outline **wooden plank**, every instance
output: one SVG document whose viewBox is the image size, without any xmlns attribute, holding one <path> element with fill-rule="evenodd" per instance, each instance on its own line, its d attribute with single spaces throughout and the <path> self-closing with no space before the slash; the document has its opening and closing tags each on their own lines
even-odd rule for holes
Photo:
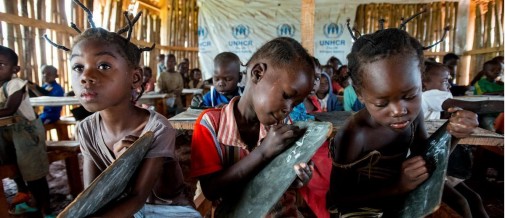
<svg viewBox="0 0 505 218">
<path fill-rule="evenodd" d="M 144 157 L 153 140 L 153 132 L 147 132 L 137 140 L 118 158 L 97 177 L 85 190 L 58 215 L 58 218 L 73 218 L 86 217 L 94 213 L 113 200 L 120 196 L 128 185 L 130 179 L 136 171 Z"/>
<path fill-rule="evenodd" d="M 215 213 L 216 217 L 263 217 L 268 213 L 271 208 L 280 198 L 296 178 L 296 174 L 292 167 L 296 164 L 309 161 L 315 152 L 323 143 L 327 138 L 331 132 L 332 124 L 327 122 L 302 122 L 294 124 L 307 129 L 306 133 L 289 148 L 285 151 L 276 157 L 269 163 L 250 181 L 246 184 L 242 192 L 235 195 L 239 198 L 233 199 L 224 199 L 222 203 L 217 207 Z"/>
<path fill-rule="evenodd" d="M 42 21 L 31 18 L 27 18 L 6 13 L 0 12 L 0 20 L 7 22 L 9 24 L 17 24 L 25 26 L 29 26 L 37 28 L 46 28 L 58 32 L 66 33 L 72 36 L 78 35 L 71 27 L 64 25 Z M 169 50 L 180 51 L 189 51 L 198 52 L 198 47 L 187 47 L 179 46 L 157 45 L 158 48 Z M 150 46 L 153 44 L 150 42 L 140 41 L 136 39 L 130 40 L 137 45 L 144 47 Z"/>
<path fill-rule="evenodd" d="M 309 54 L 314 54 L 314 28 L 315 16 L 314 18 L 315 10 L 315 0 L 302 0 L 301 7 L 301 36 L 302 46 L 307 50 Z"/>
</svg>

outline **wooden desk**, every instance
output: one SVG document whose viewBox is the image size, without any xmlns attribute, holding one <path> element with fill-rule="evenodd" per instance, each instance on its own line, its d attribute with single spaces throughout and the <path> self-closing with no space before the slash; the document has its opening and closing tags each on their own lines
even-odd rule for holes
<svg viewBox="0 0 505 218">
<path fill-rule="evenodd" d="M 460 140 L 459 144 L 463 144 L 485 146 L 497 146 L 504 147 L 504 140 L 503 135 L 498 134 L 481 128 L 477 128 L 475 132 L 469 137 Z M 181 113 L 169 119 L 170 122 L 175 129 L 188 130 L 193 130 L 193 126 L 195 122 L 199 115 L 203 110 L 188 109 L 190 110 Z M 323 121 L 331 122 L 333 125 L 333 131 L 332 136 L 342 127 L 347 119 L 352 116 L 353 112 L 339 111 L 333 112 L 317 113 L 311 114 L 316 117 L 316 120 Z M 430 135 L 436 131 L 446 120 L 432 120 L 430 121 L 425 121 L 425 125 L 427 130 Z"/>
<path fill-rule="evenodd" d="M 61 97 L 45 96 L 42 96 L 38 97 L 34 97 L 30 98 L 30 103 L 31 101 L 32 106 L 59 106 L 76 105 L 80 105 L 79 98 L 74 96 L 68 97 Z M 167 98 L 168 94 L 150 93 L 146 93 L 139 99 L 139 103 L 145 103 L 150 104 L 157 100 Z"/>
<path fill-rule="evenodd" d="M 193 130 L 194 124 L 199 116 L 203 111 L 204 110 L 197 109 L 193 109 L 189 108 L 189 109 L 183 112 L 178 114 L 175 116 L 168 119 L 171 124 L 175 129 L 184 130 Z"/>
<path fill-rule="evenodd" d="M 470 96 L 454 96 L 454 99 L 468 101 L 480 101 L 491 100 L 500 101 L 504 101 L 504 96 L 492 95 L 474 95 Z"/>
<path fill-rule="evenodd" d="M 184 106 L 189 108 L 194 95 L 199 94 L 203 94 L 203 89 L 183 89 L 182 92 L 182 96 L 183 94 L 185 99 Z"/>
</svg>

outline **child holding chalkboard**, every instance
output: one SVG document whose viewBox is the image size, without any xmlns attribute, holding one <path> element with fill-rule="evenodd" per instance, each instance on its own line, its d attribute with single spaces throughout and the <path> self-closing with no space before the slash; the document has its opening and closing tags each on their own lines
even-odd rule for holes
<svg viewBox="0 0 505 218">
<path fill-rule="evenodd" d="M 327 196 L 327 207 L 333 216 L 356 215 L 372 217 L 393 216 L 401 209 L 403 197 L 429 178 L 428 164 L 420 155 L 428 136 L 424 123 L 421 107 L 421 71 L 423 67 L 423 46 L 403 29 L 388 28 L 357 38 L 348 57 L 349 72 L 359 100 L 364 103 L 365 108 L 354 114 L 338 132 L 334 140 L 331 153 L 333 160 L 330 187 Z M 453 112 L 447 131 L 456 138 L 469 136 L 478 125 L 477 116 L 472 112 L 450 108 L 449 112 Z M 454 144 L 459 140 L 453 140 Z"/>
<path fill-rule="evenodd" d="M 425 69 L 422 75 L 423 90 L 422 99 L 422 105 L 425 120 L 435 119 L 439 119 L 442 111 L 451 107 L 458 107 L 481 113 L 485 113 L 493 110 L 499 110 L 503 111 L 503 101 L 492 101 L 470 102 L 452 99 L 452 95 L 450 91 L 449 74 L 450 70 L 447 66 L 440 63 L 426 61 L 425 64 Z M 472 157 L 470 148 L 466 145 L 458 145 L 454 149 L 449 158 L 446 181 L 443 194 L 443 201 L 464 217 L 488 217 L 479 194 L 467 186 L 463 181 L 469 178 L 471 169 Z"/>
<path fill-rule="evenodd" d="M 303 135 L 304 131 L 296 126 L 284 124 L 283 121 L 294 106 L 302 102 L 312 89 L 314 76 L 314 65 L 311 58 L 303 47 L 295 39 L 281 37 L 268 42 L 255 53 L 247 64 L 247 83 L 243 97 L 234 97 L 229 104 L 220 109 L 210 109 L 202 113 L 195 124 L 192 142 L 192 175 L 198 177 L 204 194 L 206 198 L 213 201 L 234 199 L 246 183 L 250 180 L 270 161 Z M 289 189 L 271 211 L 270 215 L 297 217 L 301 215 L 295 207 L 296 195 L 294 189 Z M 299 187 L 308 182 L 311 176 L 311 166 L 302 163 L 294 166 L 298 176 L 293 186 Z"/>
<path fill-rule="evenodd" d="M 95 27 L 90 12 L 80 2 L 76 1 L 88 14 L 88 18 L 92 28 L 86 30 L 82 32 L 73 26 L 81 34 L 77 36 L 71 49 L 56 45 L 62 49 L 71 52 L 70 58 L 72 79 L 72 86 L 80 102 L 88 111 L 97 112 L 80 122 L 77 128 L 76 137 L 79 142 L 83 157 L 83 177 L 85 186 L 89 186 L 92 181 L 109 166 L 141 135 L 150 130 L 154 133 L 154 139 L 133 177 L 130 179 L 129 186 L 121 198 L 100 209 L 94 216 L 105 217 L 157 217 L 161 216 L 180 217 L 200 217 L 199 213 L 191 207 L 191 199 L 186 199 L 184 193 L 185 188 L 180 167 L 175 152 L 175 131 L 168 122 L 166 118 L 152 110 L 148 110 L 135 106 L 136 101 L 143 93 L 136 93 L 143 83 L 142 69 L 139 64 L 142 51 L 149 51 L 153 48 L 140 48 L 130 42 L 131 33 L 134 24 L 141 14 L 136 16 L 129 26 L 116 32 L 110 32 L 104 29 Z M 120 35 L 127 32 L 126 38 Z M 49 43 L 55 44 L 48 39 Z"/>
</svg>

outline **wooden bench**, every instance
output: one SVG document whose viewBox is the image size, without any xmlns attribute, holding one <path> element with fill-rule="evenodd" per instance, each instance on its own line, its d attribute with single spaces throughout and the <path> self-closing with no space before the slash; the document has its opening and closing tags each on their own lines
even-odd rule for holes
<svg viewBox="0 0 505 218">
<path fill-rule="evenodd" d="M 58 160 L 64 160 L 67 173 L 68 183 L 71 196 L 76 197 L 83 189 L 83 184 L 80 172 L 78 156 L 80 152 L 79 143 L 76 141 L 46 141 L 47 148 L 47 152 L 50 164 L 51 163 Z"/>
<path fill-rule="evenodd" d="M 70 137 L 68 129 L 69 126 L 74 125 L 74 127 L 77 123 L 77 122 L 74 117 L 67 117 L 69 116 L 64 117 L 62 116 L 59 120 L 53 123 L 48 124 L 44 124 L 44 127 L 46 131 L 51 131 L 49 130 L 55 129 L 57 133 L 58 139 L 59 140 L 70 140 Z"/>
</svg>

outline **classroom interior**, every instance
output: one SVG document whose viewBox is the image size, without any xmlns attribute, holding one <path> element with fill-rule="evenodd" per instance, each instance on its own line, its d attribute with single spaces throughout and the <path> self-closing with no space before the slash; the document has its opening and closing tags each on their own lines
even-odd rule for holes
<svg viewBox="0 0 505 218">
<path fill-rule="evenodd" d="M 322 65 L 334 67 L 332 82 L 337 83 L 342 90 L 335 93 L 340 101 L 345 102 L 343 93 L 348 77 L 340 75 L 342 66 L 347 64 L 346 56 L 352 44 L 346 25 L 346 17 L 340 17 L 339 13 L 351 14 L 349 25 L 355 35 L 376 32 L 382 24 L 386 28 L 398 26 L 402 20 L 424 10 L 428 11 L 412 21 L 405 30 L 425 45 L 430 45 L 443 38 L 442 42 L 424 52 L 425 58 L 441 63 L 448 53 L 455 54 L 458 60 L 452 80 L 454 98 L 468 101 L 485 100 L 503 101 L 503 91 L 497 95 L 475 95 L 471 82 L 484 68 L 485 63 L 500 55 L 502 69 L 497 80 L 503 87 L 504 21 L 504 0 L 356 0 L 351 3 L 341 0 L 279 0 L 275 1 L 225 0 L 82 0 L 83 4 L 92 11 L 96 25 L 114 32 L 127 25 L 122 13 L 126 10 L 131 18 L 140 11 L 142 15 L 134 28 L 131 41 L 140 47 L 156 46 L 149 52 L 142 52 L 140 65 L 152 69 L 152 78 L 148 81 L 154 86 L 139 99 L 139 106 L 162 113 L 177 131 L 176 150 L 185 180 L 194 196 L 195 208 L 205 217 L 213 217 L 212 205 L 197 188 L 197 179 L 190 177 L 192 129 L 196 119 L 202 111 L 202 106 L 191 104 L 195 97 L 203 95 L 212 90 L 213 60 L 216 53 L 224 52 L 230 42 L 246 43 L 233 47 L 244 65 L 252 54 L 238 50 L 249 46 L 240 34 L 219 36 L 220 28 L 237 28 L 234 23 L 244 23 L 248 34 L 255 20 L 250 17 L 266 15 L 269 9 L 284 14 L 281 7 L 298 8 L 285 19 L 296 20 L 296 25 L 287 25 L 293 33 L 287 35 L 298 40 L 309 53 L 319 59 Z M 44 83 L 43 66 L 53 65 L 57 70 L 56 82 L 61 85 L 66 95 L 59 97 L 38 96 L 35 92 L 29 98 L 36 113 L 43 113 L 43 107 L 52 106 L 62 107 L 59 120 L 45 125 L 50 172 L 47 178 L 50 190 L 51 206 L 57 213 L 65 209 L 84 188 L 82 180 L 82 157 L 75 134 L 76 124 L 87 114 L 81 110 L 79 100 L 71 95 L 71 79 L 70 54 L 49 44 L 44 35 L 61 45 L 70 47 L 78 34 L 70 25 L 71 21 L 83 30 L 89 27 L 85 12 L 71 0 L 0 0 L 0 45 L 13 49 L 18 54 L 20 70 L 16 76 L 42 87 Z M 472 152 L 471 161 L 471 176 L 465 182 L 479 194 L 490 217 L 504 217 L 504 188 L 503 107 L 501 118 L 501 127 L 491 125 L 492 129 L 483 128 L 466 142 Z M 160 93 L 155 80 L 162 73 L 159 69 L 159 56 L 174 54 L 177 62 L 175 69 L 185 80 L 185 85 L 180 94 L 182 103 L 181 107 L 172 110 L 174 103 L 171 94 Z M 0 206 L 0 217 L 42 217 L 37 212 L 14 215 L 6 213 L 17 191 L 16 185 L 11 178 L 17 171 L 15 165 L 0 165 L 0 174 L 3 184 Z M 280 26 L 272 33 L 251 37 L 255 44 L 250 49 L 256 49 L 263 43 L 278 36 L 286 36 Z M 427 217 L 463 217 L 443 202 L 438 209 Z M 321 20 L 327 19 L 337 23 L 338 37 L 318 30 L 327 27 Z M 339 119 L 332 124 L 339 127 L 353 112 L 326 116 L 320 119 Z M 298 204 L 304 217 L 317 217 L 302 199 Z M 19 121 L 13 117 L 0 117 L 0 129 Z M 236 16 L 229 20 L 221 19 L 223 13 L 238 14 L 243 8 L 244 16 Z M 338 47 L 340 42 L 333 40 L 345 36 L 350 47 Z M 430 128 L 433 133 L 443 122 L 432 122 Z M 272 21 L 282 23 L 284 18 L 276 14 Z M 323 46 L 321 37 L 334 38 Z M 339 59 L 336 67 L 329 59 L 334 56 Z M 199 72 L 200 77 L 194 79 L 195 72 Z M 166 58 L 160 61 L 166 65 Z M 381 18 L 387 21 L 381 24 Z"/>
</svg>

